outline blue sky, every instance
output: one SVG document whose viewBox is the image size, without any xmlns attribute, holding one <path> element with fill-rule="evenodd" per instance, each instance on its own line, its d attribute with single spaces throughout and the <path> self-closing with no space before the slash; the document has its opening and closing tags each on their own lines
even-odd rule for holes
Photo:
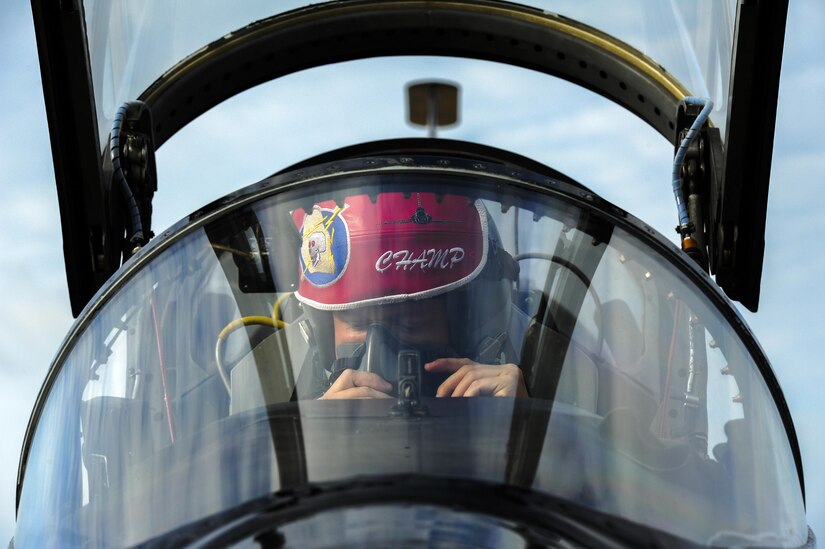
<svg viewBox="0 0 825 549">
<path fill-rule="evenodd" d="M 825 5 L 819 0 L 791 0 L 779 101 L 760 312 L 744 315 L 770 357 L 794 417 L 805 467 L 809 523 L 818 535 L 825 536 L 825 441 L 821 424 L 825 416 L 825 366 L 815 350 L 825 337 L 824 299 L 820 281 L 825 279 L 825 257 L 816 246 L 825 229 L 821 203 L 825 200 L 825 108 L 821 107 L 825 92 Z M 0 265 L 0 285 L 5 291 L 0 317 L 0 405 L 4 437 L 0 450 L 0 546 L 11 538 L 14 526 L 14 494 L 19 452 L 28 417 L 48 367 L 73 319 L 69 310 L 54 178 L 29 3 L 24 0 L 7 0 L 0 18 L 0 248 L 5 255 Z M 475 107 L 468 93 L 468 115 L 460 132 L 447 137 L 475 136 L 486 142 L 518 143 L 522 153 L 541 142 L 552 154 L 536 148 L 534 156 L 577 178 L 668 235 L 675 219 L 669 189 L 669 162 L 663 152 L 671 148 L 646 132 L 640 123 L 611 106 L 576 115 L 565 102 L 565 86 L 555 89 L 555 109 L 536 117 L 529 85 L 514 95 L 512 89 L 486 85 L 485 65 L 462 66 L 457 78 L 467 90 L 485 88 Z M 333 124 L 346 130 L 325 132 L 311 147 L 298 144 L 293 135 L 302 127 L 327 124 L 338 115 L 335 104 L 326 104 L 314 81 L 336 82 L 336 94 L 359 93 L 359 87 L 346 87 L 369 69 L 366 64 L 347 67 L 347 78 L 328 79 L 335 72 L 299 75 L 284 83 L 284 91 L 266 87 L 251 91 L 245 99 L 256 99 L 255 94 L 269 94 L 270 113 L 252 109 L 242 99 L 187 129 L 158 152 L 161 186 L 156 202 L 156 229 L 167 226 L 201 204 L 307 156 L 357 140 L 347 122 Z M 260 125 L 262 133 L 275 120 L 279 125 L 267 140 L 236 140 L 228 151 L 220 139 L 229 117 Z M 218 153 L 231 158 L 236 151 L 258 158 L 277 157 L 274 161 L 236 165 L 208 164 L 196 173 L 197 166 Z M 386 86 L 397 90 L 421 66 L 411 66 L 409 74 L 399 67 Z M 317 100 L 323 106 L 306 114 L 294 106 L 295 89 L 305 101 Z M 584 139 L 603 162 L 596 165 L 574 145 Z M 630 189 L 609 185 L 618 175 L 636 179 L 640 186 Z M 500 108 L 484 107 L 492 102 L 521 105 L 502 120 Z M 163 184 L 184 179 L 199 181 L 195 198 L 190 187 Z M 432 65 L 433 76 L 457 76 L 453 66 L 437 67 Z M 486 111 L 483 123 L 469 115 L 474 108 Z M 604 119 L 614 121 L 612 133 L 604 136 Z M 398 116 L 394 113 L 376 112 L 374 120 Z M 389 130 L 377 126 L 373 134 Z M 501 132 L 505 124 L 516 129 Z"/>
</svg>

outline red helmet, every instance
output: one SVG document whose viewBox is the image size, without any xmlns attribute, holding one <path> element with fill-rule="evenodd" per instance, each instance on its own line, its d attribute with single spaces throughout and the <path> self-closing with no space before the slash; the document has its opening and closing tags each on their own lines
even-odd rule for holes
<svg viewBox="0 0 825 549">
<path fill-rule="evenodd" d="M 341 205 L 332 201 L 315 204 L 311 211 L 297 210 L 292 216 L 301 234 L 299 290 L 295 293 L 300 301 L 317 309 L 331 311 L 433 297 L 464 286 L 478 276 L 488 260 L 488 222 L 485 208 L 480 202 L 468 200 L 465 196 L 391 192 L 370 196 L 365 194 L 347 197 Z"/>
</svg>

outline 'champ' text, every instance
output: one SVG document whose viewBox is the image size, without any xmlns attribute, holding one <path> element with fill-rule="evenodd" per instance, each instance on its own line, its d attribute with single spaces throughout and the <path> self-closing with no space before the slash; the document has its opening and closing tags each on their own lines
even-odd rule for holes
<svg viewBox="0 0 825 549">
<path fill-rule="evenodd" d="M 462 261 L 466 255 L 462 247 L 455 247 L 447 249 L 430 249 L 424 250 L 419 253 L 409 250 L 387 251 L 382 254 L 375 263 L 376 271 L 383 272 L 395 265 L 395 270 L 413 270 L 417 268 L 423 271 L 431 269 L 452 269 L 454 265 Z"/>
</svg>

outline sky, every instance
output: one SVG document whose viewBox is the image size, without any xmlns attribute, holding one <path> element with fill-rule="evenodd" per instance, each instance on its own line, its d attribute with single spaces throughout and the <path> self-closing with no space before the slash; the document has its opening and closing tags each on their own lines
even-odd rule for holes
<svg viewBox="0 0 825 549">
<path fill-rule="evenodd" d="M 822 106 L 825 90 L 825 5 L 819 0 L 790 0 L 773 160 L 760 310 L 757 314 L 742 311 L 770 359 L 794 418 L 805 468 L 809 526 L 825 537 L 825 440 L 821 423 L 825 415 L 825 368 L 815 348 L 825 337 L 821 280 L 825 280 L 825 256 L 815 246 L 825 229 L 825 217 L 819 208 L 825 198 L 825 110 Z M 0 412 L 4 439 L 0 447 L 0 547 L 13 536 L 15 485 L 20 450 L 29 415 L 49 366 L 72 322 L 67 293 L 56 192 L 30 7 L 26 0 L 6 0 L 0 13 L 0 251 L 0 287 L 6 291 L 0 307 Z M 519 87 L 490 84 L 490 64 L 439 65 L 425 59 L 398 66 L 387 75 L 384 87 L 371 90 L 376 96 L 375 105 L 383 105 L 378 96 L 388 90 L 399 90 L 425 66 L 436 76 L 458 80 L 465 91 L 465 113 L 461 128 L 443 135 L 511 147 L 568 173 L 669 236 L 674 223 L 668 154 L 671 147 L 612 104 L 579 111 L 567 101 L 569 89 L 562 82 L 548 89 L 532 84 L 532 76 L 519 70 L 503 80 L 525 82 Z M 343 98 L 365 93 L 359 84 L 375 72 L 368 62 L 292 76 L 275 87 L 258 87 L 182 131 L 158 152 L 160 186 L 155 202 L 156 231 L 175 222 L 200 205 L 306 157 L 360 140 L 352 135 L 354 124 L 328 96 Z M 399 118 L 397 113 L 378 111 L 358 119 L 357 126 L 373 138 L 411 132 L 398 119 L 398 127 L 381 122 Z M 309 144 L 293 138 L 303 127 L 331 127 Z M 227 146 L 223 137 L 234 123 L 251 129 Z M 259 159 L 238 164 L 209 161 L 217 156 Z M 311 110 L 296 108 L 296 97 L 316 107 Z M 633 187 L 610 184 L 618 179 L 635 181 Z M 265 112 L 253 107 L 263 99 L 268 106 Z M 196 188 L 173 183 L 196 180 Z M 577 144 L 585 141 L 590 145 L 585 153 Z"/>
</svg>

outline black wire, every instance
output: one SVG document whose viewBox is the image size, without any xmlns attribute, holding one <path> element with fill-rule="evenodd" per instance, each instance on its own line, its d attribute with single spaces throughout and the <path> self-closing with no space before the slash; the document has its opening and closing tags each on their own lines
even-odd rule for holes
<svg viewBox="0 0 825 549">
<path fill-rule="evenodd" d="M 527 252 L 516 255 L 514 259 L 517 263 L 522 260 L 537 259 L 545 260 L 556 263 L 569 270 L 583 283 L 588 293 L 590 293 L 596 307 L 596 313 L 599 317 L 598 336 L 598 348 L 600 352 L 604 344 L 604 332 L 605 320 L 602 300 L 592 285 L 592 281 L 588 277 L 578 266 L 566 259 L 557 255 L 538 252 Z"/>
<path fill-rule="evenodd" d="M 123 120 L 128 104 L 125 104 L 118 109 L 114 119 L 112 131 L 110 135 L 110 152 L 113 169 L 113 175 L 120 188 L 126 204 L 131 222 L 131 234 L 128 240 L 133 245 L 142 245 L 144 242 L 144 236 L 143 229 L 139 207 L 130 187 L 123 172 L 120 160 L 120 142 L 121 128 Z"/>
</svg>

